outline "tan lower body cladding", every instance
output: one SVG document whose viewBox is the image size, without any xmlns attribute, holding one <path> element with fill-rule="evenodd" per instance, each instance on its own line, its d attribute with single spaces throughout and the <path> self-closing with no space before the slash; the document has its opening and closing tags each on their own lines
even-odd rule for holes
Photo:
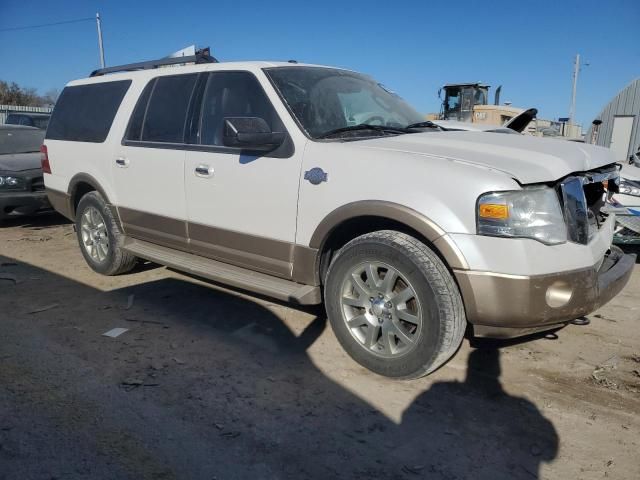
<svg viewBox="0 0 640 480">
<path fill-rule="evenodd" d="M 606 303 L 619 293 L 626 284 L 633 270 L 635 263 L 635 255 L 625 255 L 618 247 L 613 247 L 599 268 L 595 266 L 574 271 L 532 276 L 512 275 L 464 270 L 453 270 L 464 301 L 467 319 L 472 324 L 481 326 L 479 332 L 487 332 L 485 336 L 516 336 L 567 322 L 590 313 Z M 504 329 L 500 335 L 495 334 L 499 329 Z"/>
<path fill-rule="evenodd" d="M 316 267 L 317 250 L 291 243 L 179 220 L 120 207 L 118 209 L 123 230 L 129 236 L 160 245 L 199 255 L 219 261 L 307 284 L 318 285 L 314 274 Z"/>
</svg>

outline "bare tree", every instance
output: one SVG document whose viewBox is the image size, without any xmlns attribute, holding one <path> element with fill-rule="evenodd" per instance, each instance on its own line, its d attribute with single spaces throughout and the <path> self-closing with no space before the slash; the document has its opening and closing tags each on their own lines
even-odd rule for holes
<svg viewBox="0 0 640 480">
<path fill-rule="evenodd" d="M 60 90 L 56 88 L 53 88 L 49 90 L 41 97 L 44 104 L 47 105 L 54 105 L 56 102 L 60 94 Z"/>
<path fill-rule="evenodd" d="M 0 80 L 0 104 L 9 105 L 38 106 L 49 105 L 53 105 L 59 95 L 59 91 L 56 89 L 51 89 L 43 96 L 38 95 L 36 89 L 20 87 L 17 83 L 13 82 L 10 83 Z"/>
</svg>

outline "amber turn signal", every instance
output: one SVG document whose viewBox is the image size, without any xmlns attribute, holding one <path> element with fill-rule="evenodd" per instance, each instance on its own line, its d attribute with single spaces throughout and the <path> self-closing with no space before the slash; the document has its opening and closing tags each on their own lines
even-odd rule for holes
<svg viewBox="0 0 640 480">
<path fill-rule="evenodd" d="M 479 216 L 483 218 L 494 219 L 498 219 L 503 220 L 509 218 L 509 210 L 507 205 L 495 204 L 479 204 Z"/>
</svg>

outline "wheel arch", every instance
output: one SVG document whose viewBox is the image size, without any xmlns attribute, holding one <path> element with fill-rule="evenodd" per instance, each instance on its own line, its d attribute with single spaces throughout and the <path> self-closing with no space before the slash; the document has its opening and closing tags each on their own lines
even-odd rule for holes
<svg viewBox="0 0 640 480">
<path fill-rule="evenodd" d="M 109 198 L 100 184 L 94 177 L 86 173 L 78 173 L 72 177 L 69 183 L 68 191 L 67 192 L 70 198 L 71 214 L 75 217 L 77 207 L 80 200 L 85 194 L 94 191 L 99 192 L 107 204 L 111 205 Z"/>
<path fill-rule="evenodd" d="M 318 283 L 324 283 L 324 279 L 333 255 L 349 241 L 361 235 L 381 230 L 396 230 L 413 236 L 429 246 L 443 261 L 448 269 L 468 269 L 468 264 L 461 251 L 445 231 L 429 218 L 414 210 L 403 205 L 384 201 L 371 200 L 350 203 L 338 208 L 327 215 L 320 223 L 312 235 L 309 246 L 318 252 L 315 259 L 314 272 Z"/>
</svg>

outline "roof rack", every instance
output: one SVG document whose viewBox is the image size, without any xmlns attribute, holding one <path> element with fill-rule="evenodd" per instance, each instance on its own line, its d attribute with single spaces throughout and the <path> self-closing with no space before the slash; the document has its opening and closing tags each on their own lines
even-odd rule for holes
<svg viewBox="0 0 640 480">
<path fill-rule="evenodd" d="M 94 77 L 116 72 L 154 69 L 162 66 L 175 65 L 187 63 L 201 64 L 210 63 L 219 63 L 215 57 L 211 56 L 208 49 L 196 52 L 196 55 L 177 57 L 168 57 L 155 60 L 134 63 L 98 69 L 91 72 L 90 77 Z"/>
</svg>

